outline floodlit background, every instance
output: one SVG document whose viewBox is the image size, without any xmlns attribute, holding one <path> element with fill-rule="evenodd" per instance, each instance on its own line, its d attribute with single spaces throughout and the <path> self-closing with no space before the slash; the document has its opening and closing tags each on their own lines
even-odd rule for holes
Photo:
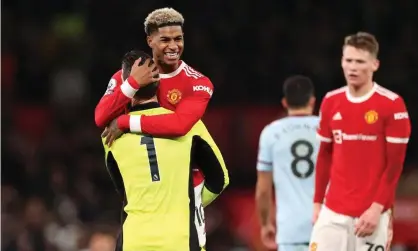
<svg viewBox="0 0 418 251">
<path fill-rule="evenodd" d="M 232 0 L 192 1 L 90 0 L 3 0 L 2 5 L 2 48 L 1 57 L 2 153 L 1 218 L 2 222 L 1 251 L 50 251 L 113 250 L 114 240 L 117 231 L 121 204 L 105 169 L 100 134 L 94 123 L 94 108 L 106 89 L 109 79 L 119 68 L 121 57 L 126 51 L 136 48 L 147 50 L 143 25 L 146 15 L 155 8 L 170 6 L 180 11 L 185 17 L 185 52 L 183 58 L 188 64 L 210 77 L 215 86 L 215 92 L 204 119 L 223 153 L 231 174 L 231 185 L 218 201 L 207 209 L 208 249 L 218 251 L 264 250 L 259 240 L 259 232 L 253 197 L 256 177 L 255 165 L 259 133 L 266 124 L 284 114 L 280 105 L 282 81 L 291 74 L 306 74 L 315 81 L 319 102 L 326 92 L 345 84 L 340 67 L 341 47 L 345 35 L 361 30 L 375 33 L 381 45 L 381 67 L 376 77 L 378 83 L 402 95 L 407 103 L 413 127 L 413 136 L 409 145 L 408 157 L 400 183 L 395 208 L 395 250 L 418 250 L 418 84 L 418 0 L 342 0 L 338 1 L 288 0 L 266 0 L 248 1 Z"/>
</svg>

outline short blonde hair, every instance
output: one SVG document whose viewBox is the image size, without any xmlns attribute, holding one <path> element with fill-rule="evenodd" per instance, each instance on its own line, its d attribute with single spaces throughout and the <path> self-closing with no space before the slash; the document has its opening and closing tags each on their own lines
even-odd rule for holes
<svg viewBox="0 0 418 251">
<path fill-rule="evenodd" d="M 183 26 L 184 22 L 184 18 L 183 18 L 182 14 L 175 10 L 176 9 L 165 7 L 167 8 L 163 8 L 157 9 L 150 13 L 145 20 L 144 25 L 146 34 L 149 35 L 153 32 L 164 26 L 175 25 Z"/>
<path fill-rule="evenodd" d="M 374 56 L 377 57 L 379 52 L 379 44 L 377 40 L 373 34 L 365 32 L 358 32 L 355 34 L 353 34 L 345 37 L 344 43 L 344 47 L 346 46 L 350 46 L 367 51 Z"/>
</svg>

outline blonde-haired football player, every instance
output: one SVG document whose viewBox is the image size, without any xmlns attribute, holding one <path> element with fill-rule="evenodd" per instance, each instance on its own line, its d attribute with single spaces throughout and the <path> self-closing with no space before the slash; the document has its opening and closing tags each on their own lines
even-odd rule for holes
<svg viewBox="0 0 418 251">
<path fill-rule="evenodd" d="M 110 130 L 120 135 L 124 134 L 116 127 L 116 120 L 112 122 L 102 135 L 106 153 L 106 165 L 118 192 L 123 197 L 124 207 L 124 217 L 122 230 L 117 243 L 117 251 L 157 250 L 162 251 L 200 251 L 205 249 L 205 234 L 203 208 L 215 199 L 229 183 L 229 177 L 221 153 L 201 120 L 193 126 L 192 130 L 182 137 L 166 139 L 145 134 L 125 134 L 117 140 L 109 147 L 106 141 L 106 135 Z M 129 108 L 131 115 L 139 115 L 170 114 L 174 112 L 159 106 L 157 97 L 158 81 L 139 90 Z M 139 57 L 146 58 L 145 63 L 151 62 L 150 56 L 140 51 L 131 51 L 126 53 L 122 62 L 124 77 L 129 76 L 130 69 Z M 192 182 L 192 164 L 198 165 L 205 176 L 206 182 L 197 184 Z"/>
<path fill-rule="evenodd" d="M 158 65 L 166 71 L 171 72 L 175 71 L 178 65 L 178 59 L 179 60 L 184 48 L 183 31 L 184 17 L 178 12 L 171 8 L 161 8 L 163 9 L 158 9 L 150 13 L 145 20 L 144 24 L 147 37 L 147 43 L 152 49 L 154 61 L 155 59 Z"/>
</svg>

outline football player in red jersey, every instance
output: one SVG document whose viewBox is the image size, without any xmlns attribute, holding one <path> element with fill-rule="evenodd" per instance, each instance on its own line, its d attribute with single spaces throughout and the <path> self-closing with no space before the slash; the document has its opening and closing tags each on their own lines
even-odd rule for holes
<svg viewBox="0 0 418 251">
<path fill-rule="evenodd" d="M 343 47 L 342 66 L 347 84 L 346 86 L 328 93 L 323 100 L 320 109 L 320 122 L 318 133 L 321 143 L 317 161 L 313 219 L 315 223 L 311 238 L 311 249 L 316 251 L 363 250 L 388 250 L 392 235 L 391 222 L 391 211 L 394 201 L 396 187 L 402 170 L 408 141 L 410 134 L 410 124 L 406 107 L 402 98 L 397 94 L 373 82 L 373 73 L 379 68 L 378 53 L 378 43 L 373 35 L 363 32 L 358 33 L 345 37 L 345 42 Z"/>
<path fill-rule="evenodd" d="M 115 125 L 121 130 L 148 134 L 161 137 L 173 137 L 185 135 L 202 116 L 213 93 L 213 86 L 209 78 L 198 72 L 184 62 L 180 60 L 184 47 L 183 27 L 184 19 L 180 13 L 171 8 L 162 8 L 154 11 L 149 14 L 144 23 L 147 36 L 147 42 L 152 50 L 153 58 L 157 67 L 156 71 L 151 63 L 138 66 L 139 60 L 135 62 L 127 79 L 123 79 L 121 70 L 115 73 L 110 81 L 106 92 L 97 106 L 95 112 L 95 120 L 98 127 L 105 128 L 113 119 L 117 118 Z M 125 109 L 138 89 L 158 80 L 160 81 L 158 93 L 158 99 L 161 106 L 176 112 L 170 114 L 150 116 L 130 115 L 124 114 Z M 194 168 L 193 181 L 196 188 L 202 184 L 204 179 L 200 171 Z M 117 135 L 117 130 L 111 130 L 106 133 L 110 145 Z M 204 247 L 204 224 L 198 228 L 199 239 Z M 201 208 L 200 192 L 195 189 L 196 199 L 196 207 Z M 159 72 L 159 78 L 155 75 Z"/>
<path fill-rule="evenodd" d="M 98 127 L 105 128 L 113 118 L 118 117 L 118 125 L 120 129 L 133 132 L 142 132 L 157 136 L 184 136 L 203 115 L 213 92 L 213 86 L 209 78 L 198 72 L 184 62 L 180 58 L 184 48 L 184 40 L 182 28 L 184 21 L 183 16 L 175 10 L 170 8 L 165 8 L 156 10 L 149 14 L 145 21 L 145 28 L 148 44 L 152 49 L 153 57 L 159 70 L 160 86 L 158 96 L 160 104 L 164 107 L 175 111 L 174 114 L 150 116 L 138 116 L 121 115 L 124 108 L 131 100 L 136 91 L 142 86 L 154 82 L 158 79 L 153 77 L 158 72 L 144 67 L 133 66 L 130 76 L 127 80 L 122 80 L 122 70 L 115 73 L 109 83 L 107 91 L 98 104 L 95 111 L 95 120 Z"/>
</svg>

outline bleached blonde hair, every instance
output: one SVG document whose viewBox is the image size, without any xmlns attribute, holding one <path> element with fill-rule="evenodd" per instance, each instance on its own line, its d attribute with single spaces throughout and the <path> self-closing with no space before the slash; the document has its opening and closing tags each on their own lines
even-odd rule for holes
<svg viewBox="0 0 418 251">
<path fill-rule="evenodd" d="M 184 18 L 183 18 L 182 14 L 175 10 L 176 9 L 165 7 L 167 8 L 163 8 L 157 9 L 150 13 L 145 20 L 144 24 L 145 32 L 149 35 L 160 27 L 171 25 L 178 25 L 183 26 L 184 22 Z"/>
</svg>

